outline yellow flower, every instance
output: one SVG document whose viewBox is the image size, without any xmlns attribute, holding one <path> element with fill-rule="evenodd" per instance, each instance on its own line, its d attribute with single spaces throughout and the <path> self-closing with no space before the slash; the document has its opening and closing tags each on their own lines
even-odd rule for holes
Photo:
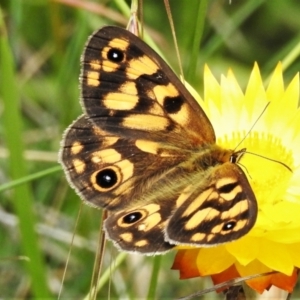
<svg viewBox="0 0 300 300">
<path fill-rule="evenodd" d="M 256 223 L 252 230 L 245 236 L 238 240 L 227 244 L 209 248 L 196 248 L 179 250 L 172 269 L 180 269 L 181 278 L 211 275 L 215 284 L 239 276 L 244 276 L 272 271 L 276 271 L 280 273 L 247 281 L 250 286 L 260 292 L 272 285 L 291 291 L 297 279 L 295 268 L 300 268 L 300 137 L 299 78 L 297 74 L 288 86 L 284 87 L 281 64 L 279 62 L 266 89 L 264 87 L 259 70 L 256 63 L 252 72 L 245 92 L 242 91 L 233 74 L 230 70 L 227 76 L 222 76 L 220 84 L 215 79 L 208 67 L 205 67 L 204 80 L 204 101 L 199 99 L 200 104 L 213 124 L 216 134 L 218 144 L 229 149 L 246 148 L 247 152 L 241 160 L 241 164 L 255 194 L 258 202 L 258 215 Z"/>
</svg>

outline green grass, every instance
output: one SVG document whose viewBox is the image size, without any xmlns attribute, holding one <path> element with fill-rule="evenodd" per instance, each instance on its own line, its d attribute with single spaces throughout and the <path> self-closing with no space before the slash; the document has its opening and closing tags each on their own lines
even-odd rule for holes
<svg viewBox="0 0 300 300">
<path fill-rule="evenodd" d="M 102 15 L 79 6 L 62 4 L 57 1 L 34 1 L 2 0 L 0 4 L 0 167 L 0 297 L 7 299 L 56 299 L 74 228 L 76 217 L 82 201 L 69 187 L 57 162 L 57 156 L 63 131 L 82 112 L 79 103 L 78 81 L 80 66 L 80 56 L 87 38 L 94 30 L 104 25 L 126 26 L 115 21 L 119 17 L 126 22 L 129 11 L 124 1 L 97 1 L 109 10 Z M 182 1 L 170 0 L 184 71 L 189 81 L 202 94 L 203 64 L 207 63 L 218 78 L 231 67 L 239 80 L 244 86 L 255 60 L 259 63 L 263 75 L 266 79 L 279 60 L 283 61 L 286 81 L 290 80 L 300 68 L 299 52 L 300 5 L 297 1 L 263 0 L 233 1 L 208 1 L 207 5 L 197 0 Z M 212 286 L 210 281 L 197 278 L 180 282 L 177 272 L 170 270 L 174 252 L 158 258 L 129 255 L 122 257 L 109 242 L 106 249 L 104 260 L 104 273 L 98 299 L 107 299 L 110 293 L 112 299 L 132 299 L 143 298 L 172 299 Z M 64 284 L 61 299 L 80 299 L 85 297 L 89 292 L 101 216 L 101 212 L 91 207 L 83 206 Z M 175 70 L 179 69 L 163 2 L 144 0 L 144 22 L 152 39 Z M 109 275 L 110 264 L 118 257 L 113 277 Z M 205 299 L 216 299 L 216 294 L 208 294 Z"/>
</svg>

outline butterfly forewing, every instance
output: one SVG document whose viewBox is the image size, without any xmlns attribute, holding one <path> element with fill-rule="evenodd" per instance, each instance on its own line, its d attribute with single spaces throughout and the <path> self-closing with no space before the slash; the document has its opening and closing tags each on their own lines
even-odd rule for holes
<svg viewBox="0 0 300 300">
<path fill-rule="evenodd" d="M 152 49 L 137 37 L 126 30 L 116 27 L 105 27 L 94 33 L 88 42 L 82 60 L 83 69 L 81 74 L 82 80 L 82 102 L 87 115 L 91 117 L 97 126 L 116 134 L 159 141 L 166 141 L 165 136 L 171 132 L 174 143 L 180 144 L 182 135 L 185 135 L 185 145 L 191 144 L 191 146 L 206 143 L 215 143 L 215 138 L 213 128 L 203 111 L 170 68 Z"/>
</svg>

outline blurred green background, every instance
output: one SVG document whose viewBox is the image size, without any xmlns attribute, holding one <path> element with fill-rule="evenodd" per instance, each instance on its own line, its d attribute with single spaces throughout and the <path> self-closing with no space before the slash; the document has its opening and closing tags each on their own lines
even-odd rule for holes
<svg viewBox="0 0 300 300">
<path fill-rule="evenodd" d="M 99 27 L 114 24 L 125 27 L 128 19 L 128 1 L 114 0 L 108 1 L 60 0 L 53 1 L 35 0 L 0 0 L 0 161 L 0 299 L 56 299 L 58 294 L 76 220 L 81 201 L 68 184 L 56 159 L 63 131 L 80 113 L 78 81 L 80 65 L 80 56 L 88 36 Z M 217 78 L 231 68 L 244 88 L 253 65 L 257 60 L 264 78 L 268 77 L 279 60 L 283 62 L 286 83 L 300 70 L 300 6 L 298 0 L 230 0 L 212 0 L 207 2 L 196 0 L 183 1 L 170 0 L 185 77 L 202 94 L 203 65 L 207 63 Z M 212 286 L 211 280 L 197 279 L 179 281 L 177 272 L 170 270 L 174 252 L 158 258 L 128 255 L 110 278 L 99 292 L 98 299 L 134 299 L 141 298 L 173 299 Z M 69 262 L 61 299 L 82 299 L 89 291 L 101 217 L 101 211 L 83 205 Z M 143 3 L 143 17 L 146 30 L 174 69 L 179 70 L 169 24 L 163 2 L 146 0 Z M 108 242 L 104 262 L 104 269 L 120 254 Z M 223 298 L 211 292 L 204 299 Z M 297 287 L 292 299 L 300 298 Z M 151 275 L 159 280 L 156 286 L 151 280 Z"/>
</svg>

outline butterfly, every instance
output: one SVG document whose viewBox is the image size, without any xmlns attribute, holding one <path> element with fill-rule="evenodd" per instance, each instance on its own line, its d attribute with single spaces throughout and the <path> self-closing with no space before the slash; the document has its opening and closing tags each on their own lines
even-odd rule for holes
<svg viewBox="0 0 300 300">
<path fill-rule="evenodd" d="M 248 233 L 255 223 L 257 215 L 257 201 L 246 176 L 237 163 L 243 155 L 245 150 L 236 151 L 223 148 L 217 145 L 213 127 L 201 107 L 163 59 L 142 40 L 125 29 L 108 26 L 97 31 L 89 38 L 82 56 L 81 87 L 81 103 L 84 113 L 68 127 L 61 144 L 60 160 L 69 183 L 86 203 L 96 207 L 107 209 L 108 215 L 103 226 L 107 235 L 121 250 L 146 254 L 161 254 L 178 245 L 186 245 L 201 247 L 216 245 L 236 240 Z"/>
</svg>

